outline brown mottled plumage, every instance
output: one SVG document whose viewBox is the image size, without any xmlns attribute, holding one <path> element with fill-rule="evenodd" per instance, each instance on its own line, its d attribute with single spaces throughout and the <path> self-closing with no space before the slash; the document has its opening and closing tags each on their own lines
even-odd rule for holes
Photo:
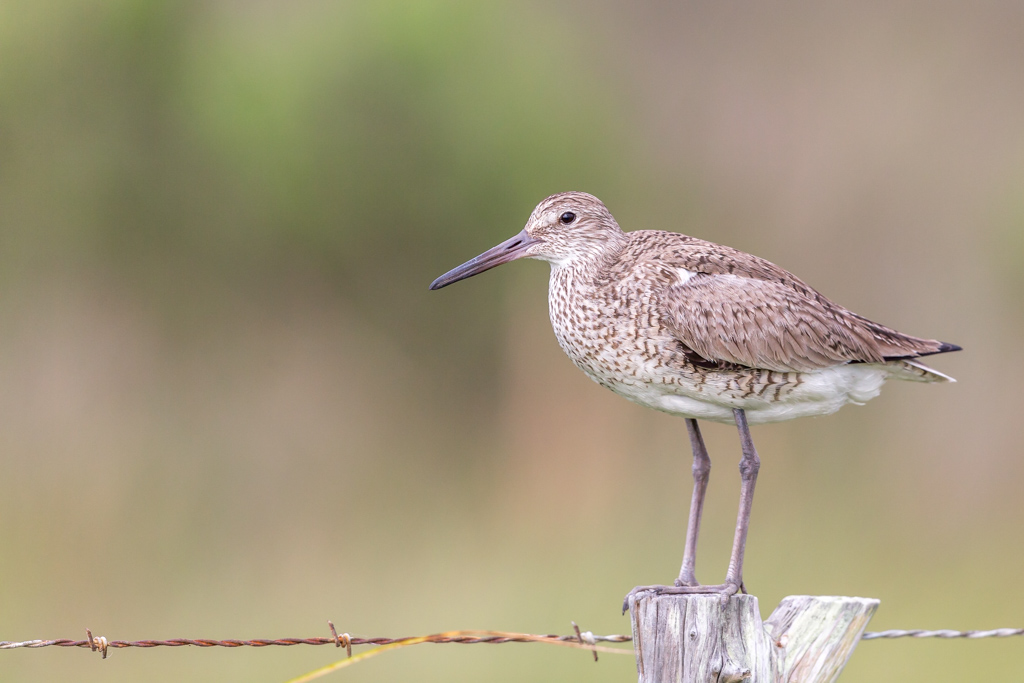
<svg viewBox="0 0 1024 683">
<path fill-rule="evenodd" d="M 792 274 L 764 259 L 727 247 L 677 233 L 658 231 L 623 232 L 602 202 L 587 193 L 569 192 L 550 196 L 536 207 L 522 233 L 437 279 L 430 287 L 434 290 L 522 256 L 550 262 L 549 313 L 558 342 L 573 362 L 598 383 L 637 403 L 687 418 L 695 454 L 695 487 L 683 567 L 676 588 L 657 587 L 661 591 L 734 593 L 742 584 L 742 562 L 747 520 L 759 463 L 746 424 L 831 413 L 847 403 L 862 403 L 877 395 L 886 378 L 942 382 L 952 379 L 915 361 L 921 356 L 958 350 L 956 345 L 910 336 L 871 321 L 832 302 Z M 696 419 L 736 423 L 742 435 L 744 491 L 727 583 L 716 587 L 699 586 L 693 575 L 693 558 L 709 464 Z"/>
</svg>

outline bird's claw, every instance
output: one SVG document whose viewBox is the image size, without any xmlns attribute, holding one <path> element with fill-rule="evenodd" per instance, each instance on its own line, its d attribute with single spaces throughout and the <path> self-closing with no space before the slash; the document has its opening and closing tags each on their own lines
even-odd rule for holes
<svg viewBox="0 0 1024 683">
<path fill-rule="evenodd" d="M 670 586 L 661 585 L 639 586 L 631 590 L 624 598 L 622 609 L 624 615 L 629 608 L 630 603 L 648 595 L 719 595 L 723 605 L 727 604 L 730 598 L 742 590 L 745 594 L 742 582 L 736 583 L 732 582 L 716 585 L 683 585 L 677 580 L 676 585 Z"/>
<path fill-rule="evenodd" d="M 624 615 L 629 609 L 630 600 L 638 600 L 645 595 L 649 593 L 657 595 L 666 593 L 677 587 L 673 586 L 652 585 L 650 586 L 638 586 L 633 588 L 624 598 L 622 605 L 622 614 Z"/>
<path fill-rule="evenodd" d="M 720 591 L 722 606 L 726 605 L 731 597 L 741 591 L 746 594 L 742 581 L 738 583 L 726 583 L 721 586 L 722 590 Z"/>
</svg>

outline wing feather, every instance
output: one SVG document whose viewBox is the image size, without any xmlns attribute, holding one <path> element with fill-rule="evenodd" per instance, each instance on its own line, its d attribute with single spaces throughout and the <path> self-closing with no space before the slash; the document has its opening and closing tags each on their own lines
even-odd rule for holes
<svg viewBox="0 0 1024 683">
<path fill-rule="evenodd" d="M 813 300 L 780 283 L 725 274 L 696 276 L 683 285 L 669 287 L 662 296 L 662 305 L 668 314 L 667 321 L 674 335 L 689 348 L 706 359 L 777 371 L 808 371 L 853 361 L 881 362 L 884 358 L 852 321 L 836 315 Z"/>
<path fill-rule="evenodd" d="M 897 358 L 909 358 L 956 348 L 937 341 L 912 337 L 871 321 L 834 303 L 788 272 L 763 259 L 718 245 L 686 237 L 674 247 L 659 253 L 657 267 L 683 268 L 695 274 L 667 286 L 657 294 L 664 321 L 674 336 L 691 351 L 710 362 L 724 362 L 777 371 L 809 371 L 852 362 L 876 363 Z"/>
</svg>

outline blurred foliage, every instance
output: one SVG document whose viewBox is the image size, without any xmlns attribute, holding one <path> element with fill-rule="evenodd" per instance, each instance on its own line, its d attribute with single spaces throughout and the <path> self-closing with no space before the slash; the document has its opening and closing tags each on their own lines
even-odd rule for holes
<svg viewBox="0 0 1024 683">
<path fill-rule="evenodd" d="M 173 306 L 221 289 L 269 294 L 297 279 L 319 284 L 350 302 L 364 316 L 421 358 L 459 359 L 438 372 L 485 392 L 500 324 L 484 288 L 468 294 L 481 319 L 474 335 L 446 335 L 438 318 L 466 305 L 446 298 L 430 308 L 407 291 L 425 289 L 442 263 L 453 265 L 519 230 L 535 200 L 556 188 L 605 186 L 620 175 L 621 137 L 614 137 L 615 111 L 601 101 L 601 82 L 578 67 L 585 54 L 562 49 L 558 27 L 499 4 L 395 2 L 261 6 L 240 17 L 231 5 L 124 0 L 97 5 L 26 3 L 10 9 L 2 60 L 2 108 L 10 182 L 4 183 L 6 272 L 68 263 L 106 269 L 153 306 Z"/>
</svg>

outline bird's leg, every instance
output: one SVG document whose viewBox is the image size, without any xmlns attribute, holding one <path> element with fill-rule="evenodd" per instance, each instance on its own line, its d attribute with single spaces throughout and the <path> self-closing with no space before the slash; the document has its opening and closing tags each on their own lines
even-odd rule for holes
<svg viewBox="0 0 1024 683">
<path fill-rule="evenodd" d="M 739 467 L 741 475 L 741 496 L 733 546 L 725 583 L 718 585 L 639 586 L 633 589 L 626 597 L 623 603 L 623 613 L 628 609 L 631 599 L 639 599 L 645 595 L 686 594 L 718 594 L 724 601 L 741 590 L 746 593 L 742 577 L 742 568 L 755 483 L 760 464 L 749 430 L 745 413 L 742 409 L 734 409 L 734 415 L 740 438 L 743 455 Z"/>
<path fill-rule="evenodd" d="M 686 421 L 693 454 L 692 474 L 694 482 L 682 565 L 679 577 L 675 582 L 675 586 L 698 586 L 699 584 L 695 576 L 695 555 L 705 496 L 708 484 L 711 465 L 709 456 L 696 420 L 689 417 Z"/>
<path fill-rule="evenodd" d="M 710 459 L 699 428 L 695 419 L 686 419 L 694 459 L 692 470 L 694 483 L 682 566 L 679 577 L 672 586 L 656 585 L 635 587 L 625 598 L 623 604 L 623 614 L 628 608 L 630 599 L 648 594 L 721 594 L 727 597 L 735 593 L 736 589 L 726 584 L 702 586 L 698 583 L 695 576 L 695 555 L 704 501 L 710 474 Z"/>
<path fill-rule="evenodd" d="M 726 577 L 725 585 L 732 588 L 733 593 L 742 588 L 744 592 L 742 573 L 746 542 L 753 497 L 760 461 L 752 440 L 744 411 L 740 409 L 734 409 L 735 420 L 739 433 L 742 451 L 742 459 L 739 466 L 741 477 L 741 495 L 732 551 Z"/>
</svg>

